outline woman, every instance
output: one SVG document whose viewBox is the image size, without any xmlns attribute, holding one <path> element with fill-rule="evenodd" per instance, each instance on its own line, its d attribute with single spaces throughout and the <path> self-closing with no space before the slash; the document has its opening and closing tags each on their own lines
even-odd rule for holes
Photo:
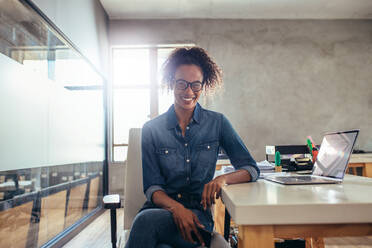
<svg viewBox="0 0 372 248">
<path fill-rule="evenodd" d="M 174 93 L 174 103 L 167 112 L 148 122 L 142 128 L 142 154 L 144 191 L 147 201 L 135 218 L 127 244 L 126 248 L 156 247 L 169 248 L 196 247 L 205 243 L 198 229 L 202 228 L 212 232 L 214 225 L 210 209 L 211 205 L 220 197 L 221 187 L 225 185 L 252 181 L 256 181 L 259 175 L 259 169 L 242 141 L 229 122 L 222 114 L 204 109 L 197 103 L 202 92 L 209 90 L 222 83 L 220 70 L 204 50 L 198 47 L 176 49 L 165 62 L 163 80 Z M 236 171 L 232 173 L 219 176 L 213 179 L 219 147 L 224 149 Z"/>
</svg>

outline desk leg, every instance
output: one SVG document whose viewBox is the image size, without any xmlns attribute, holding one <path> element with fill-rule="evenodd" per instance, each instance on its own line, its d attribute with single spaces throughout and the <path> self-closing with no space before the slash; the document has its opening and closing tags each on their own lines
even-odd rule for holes
<svg viewBox="0 0 372 248">
<path fill-rule="evenodd" d="M 224 226 L 224 237 L 226 241 L 229 241 L 230 231 L 230 227 L 231 217 L 226 208 L 225 209 Z"/>
<path fill-rule="evenodd" d="M 365 175 L 362 176 L 364 176 L 372 178 L 372 163 L 365 163 L 364 169 Z"/>
<path fill-rule="evenodd" d="M 269 225 L 251 225 L 249 226 L 239 226 L 238 241 L 238 247 L 241 248 L 274 248 L 274 231 L 273 226 Z"/>
<path fill-rule="evenodd" d="M 312 238 L 312 248 L 323 248 L 325 247 L 324 243 L 324 239 L 320 237 L 316 237 L 318 238 Z"/>
<path fill-rule="evenodd" d="M 325 247 L 324 243 L 324 239 L 320 237 L 313 238 L 309 237 L 308 237 L 306 238 L 305 239 L 305 247 L 308 248 L 323 248 Z"/>
<path fill-rule="evenodd" d="M 305 238 L 305 247 L 308 248 L 312 248 L 312 239 L 310 238 Z"/>
</svg>

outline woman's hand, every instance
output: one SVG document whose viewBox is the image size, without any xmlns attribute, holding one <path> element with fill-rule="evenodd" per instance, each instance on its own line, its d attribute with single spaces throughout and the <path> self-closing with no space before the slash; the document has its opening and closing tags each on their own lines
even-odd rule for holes
<svg viewBox="0 0 372 248">
<path fill-rule="evenodd" d="M 224 175 L 216 177 L 214 180 L 213 180 L 207 184 L 204 185 L 204 189 L 203 190 L 201 203 L 203 206 L 204 210 L 205 210 L 215 203 L 215 199 L 218 199 L 221 195 L 221 188 L 226 184 L 226 180 Z"/>
<path fill-rule="evenodd" d="M 201 228 L 205 228 L 204 227 L 199 221 L 196 215 L 190 210 L 186 208 L 181 205 L 181 206 L 170 209 L 173 215 L 174 220 L 180 232 L 183 239 L 192 243 L 195 243 L 195 241 L 192 237 L 191 232 L 194 232 L 199 241 L 202 246 L 204 246 L 204 242 L 200 234 L 197 229 L 197 226 Z"/>
</svg>

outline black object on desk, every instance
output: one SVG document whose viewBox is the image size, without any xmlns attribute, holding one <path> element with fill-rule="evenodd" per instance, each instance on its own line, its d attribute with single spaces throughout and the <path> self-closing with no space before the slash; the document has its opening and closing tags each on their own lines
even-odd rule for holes
<svg viewBox="0 0 372 248">
<path fill-rule="evenodd" d="M 272 146 L 266 146 L 266 161 L 272 161 L 274 156 L 276 152 L 280 152 L 282 165 L 284 169 L 286 169 L 289 171 L 293 171 L 310 170 L 314 167 L 311 159 L 307 161 L 300 161 L 300 159 L 305 159 L 310 156 L 310 152 L 307 145 L 276 145 Z"/>
<path fill-rule="evenodd" d="M 116 248 L 117 236 L 116 234 L 117 230 L 116 209 L 121 207 L 120 195 L 118 194 L 115 194 L 111 195 L 107 195 L 103 197 L 104 208 L 106 209 L 110 209 L 111 223 L 110 221 L 111 227 L 111 237 L 112 247 L 115 248 Z"/>
</svg>

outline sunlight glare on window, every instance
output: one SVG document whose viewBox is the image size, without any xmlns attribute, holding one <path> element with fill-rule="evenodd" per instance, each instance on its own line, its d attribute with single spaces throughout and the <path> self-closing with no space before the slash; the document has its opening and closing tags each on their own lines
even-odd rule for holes
<svg viewBox="0 0 372 248">
<path fill-rule="evenodd" d="M 158 84 L 161 85 L 163 64 L 165 64 L 164 63 L 170 54 L 174 49 L 175 48 L 161 48 L 159 49 L 158 50 L 158 68 L 158 72 L 157 76 Z"/>
<path fill-rule="evenodd" d="M 113 55 L 113 81 L 115 86 L 121 85 L 125 86 L 144 85 L 149 85 L 150 80 L 149 75 L 150 71 L 149 66 L 149 49 L 115 49 Z"/>
<path fill-rule="evenodd" d="M 130 128 L 141 128 L 145 122 L 149 120 L 150 108 L 150 89 L 116 89 L 114 92 L 114 124 L 115 128 L 114 137 L 114 144 L 128 143 L 128 133 Z"/>
<path fill-rule="evenodd" d="M 160 88 L 159 90 L 158 88 L 159 104 L 159 115 L 165 113 L 174 102 L 174 96 L 173 91 L 169 90 L 166 88 Z"/>
<path fill-rule="evenodd" d="M 176 48 L 168 46 L 166 47 L 142 47 L 114 48 L 112 56 L 113 62 L 113 142 L 114 146 L 113 151 L 113 161 L 122 161 L 126 159 L 129 129 L 132 128 L 142 127 L 144 123 L 150 120 L 150 110 L 152 106 L 157 105 L 159 114 L 165 113 L 174 102 L 174 98 L 173 91 L 169 90 L 167 86 L 162 84 L 161 80 L 162 74 L 162 67 L 168 56 Z M 157 68 L 156 83 L 156 87 L 151 86 L 150 68 Z M 157 56 L 156 64 L 149 56 Z M 158 93 L 157 97 L 150 98 L 154 95 L 154 90 Z M 150 52 L 155 49 L 156 53 Z"/>
<path fill-rule="evenodd" d="M 174 100 L 173 90 L 172 92 L 167 86 L 162 84 L 161 79 L 162 81 L 162 73 L 163 65 L 166 60 L 170 54 L 174 49 L 175 48 L 159 48 L 158 51 L 158 72 L 157 76 L 158 80 L 158 84 L 159 90 L 158 88 L 159 104 L 159 114 L 161 114 L 167 111 L 169 107 L 173 104 Z"/>
<path fill-rule="evenodd" d="M 80 59 L 57 59 L 55 62 L 55 80 L 59 82 L 65 86 L 87 86 L 98 85 L 102 84 L 99 77 L 95 74 L 91 73 L 91 69 L 89 64 L 87 64 L 84 60 Z"/>
</svg>

